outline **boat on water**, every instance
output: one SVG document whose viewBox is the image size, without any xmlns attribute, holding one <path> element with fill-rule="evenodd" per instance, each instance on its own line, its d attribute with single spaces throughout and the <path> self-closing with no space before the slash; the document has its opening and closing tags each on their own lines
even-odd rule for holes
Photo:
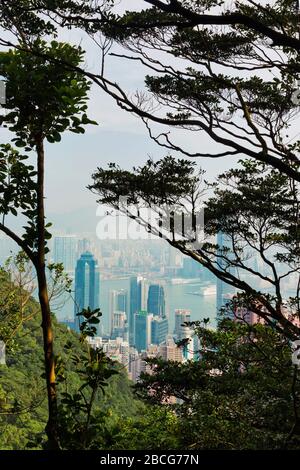
<svg viewBox="0 0 300 470">
<path fill-rule="evenodd" d="M 211 286 L 204 287 L 199 291 L 188 292 L 185 294 L 200 296 L 215 296 L 216 294 L 216 287 L 215 285 L 211 285 Z"/>
<path fill-rule="evenodd" d="M 168 282 L 172 285 L 176 285 L 189 284 L 195 283 L 195 279 L 177 278 L 173 278 Z"/>
</svg>

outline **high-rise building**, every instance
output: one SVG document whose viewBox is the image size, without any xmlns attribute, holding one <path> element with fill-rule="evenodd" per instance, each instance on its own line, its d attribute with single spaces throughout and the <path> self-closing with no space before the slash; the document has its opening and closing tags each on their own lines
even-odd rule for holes
<svg viewBox="0 0 300 470">
<path fill-rule="evenodd" d="M 223 305 L 223 282 L 221 279 L 217 278 L 217 286 L 216 305 L 216 311 L 217 315 L 218 315 Z M 219 232 L 217 236 L 218 253 L 219 254 L 220 254 L 223 247 L 223 233 Z M 224 263 L 221 258 L 219 265 L 222 267 L 222 262 L 224 265 Z"/>
<path fill-rule="evenodd" d="M 175 323 L 174 334 L 177 340 L 185 339 L 186 327 L 185 325 L 184 327 L 184 323 L 187 323 L 191 321 L 191 311 L 186 309 L 176 309 L 175 312 Z"/>
<path fill-rule="evenodd" d="M 138 279 L 140 292 L 141 306 L 141 310 L 147 310 L 148 291 L 148 283 L 147 279 L 143 278 L 144 277 L 139 277 Z"/>
<path fill-rule="evenodd" d="M 183 256 L 181 252 L 177 249 L 170 245 L 169 246 L 169 267 L 177 269 L 182 267 L 182 260 Z"/>
<path fill-rule="evenodd" d="M 189 257 L 185 257 L 183 260 L 182 275 L 187 278 L 200 278 L 201 274 L 201 264 L 195 260 Z"/>
<path fill-rule="evenodd" d="M 127 291 L 123 289 L 122 290 L 116 291 L 116 306 L 117 310 L 127 312 Z"/>
<path fill-rule="evenodd" d="M 82 256 L 80 255 L 88 251 L 93 251 L 92 249 L 92 245 L 91 240 L 87 239 L 88 238 L 78 239 L 78 256 Z"/>
<path fill-rule="evenodd" d="M 69 273 L 74 273 L 75 268 L 76 266 L 76 262 L 78 254 L 78 238 L 74 235 L 64 235 L 62 236 L 55 236 L 53 242 L 53 259 L 55 263 L 63 263 L 65 271 Z"/>
<path fill-rule="evenodd" d="M 151 343 L 151 326 L 153 315 L 149 314 L 146 310 L 140 310 L 135 316 L 135 346 L 138 351 L 142 351 L 146 350 Z"/>
<path fill-rule="evenodd" d="M 112 317 L 112 324 L 111 335 L 111 339 L 121 338 L 124 340 L 126 339 L 127 333 L 126 312 L 122 311 L 114 311 Z"/>
<path fill-rule="evenodd" d="M 216 282 L 216 278 L 214 274 L 206 268 L 202 266 L 199 262 L 189 257 L 185 257 L 184 259 L 183 257 L 183 266 L 181 270 L 180 271 L 182 277 L 187 278 L 195 278 L 205 282 L 215 283 Z"/>
<path fill-rule="evenodd" d="M 167 318 L 163 318 L 156 316 L 154 316 L 152 320 L 151 329 L 151 344 L 154 344 L 159 345 L 165 341 L 168 334 L 168 320 Z"/>
<path fill-rule="evenodd" d="M 163 318 L 166 316 L 165 309 L 165 299 L 164 290 L 163 286 L 162 286 L 158 284 L 151 284 L 149 287 L 147 305 L 147 311 L 155 316 L 158 316 Z"/>
<path fill-rule="evenodd" d="M 194 331 L 189 325 L 185 324 L 191 322 L 191 314 L 190 310 L 182 309 L 175 309 L 175 322 L 174 335 L 177 341 L 187 340 L 186 345 L 182 347 L 182 354 L 184 359 L 189 360 L 194 358 L 194 354 L 195 350 L 194 345 Z"/>
<path fill-rule="evenodd" d="M 113 316 L 115 312 L 124 312 L 127 318 L 127 291 L 123 289 L 119 290 L 111 290 L 110 292 L 109 305 L 111 327 L 111 331 L 112 329 Z"/>
<path fill-rule="evenodd" d="M 164 360 L 169 361 L 183 362 L 183 358 L 182 349 L 178 347 L 174 341 L 173 337 L 171 335 L 166 337 L 166 339 L 164 343 L 159 346 L 159 354 Z"/>
<path fill-rule="evenodd" d="M 103 349 L 103 351 L 109 358 L 122 364 L 127 370 L 129 372 L 131 358 L 134 359 L 138 356 L 138 353 L 130 348 L 128 342 L 119 337 L 113 340 L 111 339 L 100 337 L 87 338 L 89 343 L 93 348 Z M 133 351 L 136 354 L 131 355 Z"/>
<path fill-rule="evenodd" d="M 80 322 L 80 316 L 77 320 L 76 315 L 86 308 L 94 309 L 99 308 L 99 291 L 100 285 L 99 274 L 99 270 L 97 262 L 91 252 L 84 252 L 77 262 L 75 274 L 75 306 L 74 310 L 75 316 L 75 323 L 79 328 Z"/>
<path fill-rule="evenodd" d="M 146 280 L 141 277 L 130 277 L 130 286 L 129 309 L 128 323 L 129 333 L 129 343 L 132 347 L 135 342 L 135 315 L 141 310 L 146 310 L 147 306 L 147 287 Z"/>
</svg>

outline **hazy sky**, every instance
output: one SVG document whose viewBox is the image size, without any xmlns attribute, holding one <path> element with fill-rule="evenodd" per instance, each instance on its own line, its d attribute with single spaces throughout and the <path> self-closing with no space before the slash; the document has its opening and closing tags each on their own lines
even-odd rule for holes
<svg viewBox="0 0 300 470">
<path fill-rule="evenodd" d="M 86 186 L 91 183 L 91 175 L 98 166 L 104 166 L 109 162 L 113 161 L 128 169 L 134 165 L 143 164 L 150 155 L 155 159 L 161 158 L 167 154 L 168 150 L 160 147 L 151 140 L 143 123 L 136 117 L 118 108 L 114 101 L 96 86 L 93 86 L 90 93 L 89 110 L 89 116 L 98 122 L 98 126 L 87 126 L 85 135 L 78 135 L 66 133 L 59 144 L 48 144 L 46 150 L 46 202 L 49 218 L 56 221 L 55 227 L 56 231 L 77 230 L 82 220 L 82 232 L 90 231 L 91 227 L 96 227 L 96 197 L 87 190 Z M 117 81 L 128 91 L 133 93 L 138 89 L 143 89 L 144 69 L 136 62 L 132 62 L 117 58 L 108 58 L 106 66 L 106 73 L 112 80 Z M 99 51 L 94 42 L 81 31 L 75 30 L 70 31 L 66 30 L 60 34 L 59 40 L 81 45 L 86 50 L 85 69 L 95 72 L 99 71 L 100 57 Z M 188 150 L 201 151 L 216 149 L 216 144 L 210 143 L 207 136 L 202 132 L 193 132 L 172 130 L 176 142 Z M 226 157 L 221 159 L 198 159 L 197 161 L 207 172 L 207 176 L 211 179 L 223 171 L 235 165 L 238 158 Z M 143 0 L 124 0 L 123 4 L 132 7 L 142 7 L 146 5 Z M 9 136 L 6 130 L 0 128 L 1 142 L 9 142 Z M 299 131 L 297 125 L 293 136 Z"/>
<path fill-rule="evenodd" d="M 111 98 L 106 95 L 94 85 L 90 93 L 89 116 L 97 121 L 100 125 L 87 127 L 85 135 L 78 135 L 67 133 L 63 136 L 61 143 L 48 145 L 46 151 L 46 183 L 47 209 L 49 214 L 66 214 L 66 226 L 54 227 L 59 230 L 67 228 L 68 212 L 84 213 L 88 208 L 93 213 L 92 206 L 96 210 L 95 197 L 85 188 L 91 181 L 91 173 L 99 166 L 103 166 L 111 161 L 119 163 L 122 167 L 129 168 L 134 165 L 141 164 L 150 156 L 156 159 L 165 156 L 168 151 L 158 146 L 149 138 L 148 133 L 143 124 L 139 119 L 118 108 Z M 135 63 L 113 58 L 108 60 L 106 70 L 107 74 L 115 80 L 120 81 L 125 88 L 133 93 L 138 89 L 143 88 L 143 70 Z M 91 39 L 87 38 L 82 31 L 64 31 L 59 39 L 73 43 L 82 45 L 87 52 L 85 66 L 87 70 L 97 71 L 100 63 L 99 51 Z M 209 149 L 208 140 L 204 133 L 200 132 L 196 133 L 177 131 L 177 142 L 186 148 L 196 150 Z M 236 160 L 231 157 L 216 160 L 208 159 L 197 160 L 207 172 L 208 176 L 212 177 L 233 165 Z M 6 131 L 0 128 L 1 141 L 6 142 L 9 136 Z M 140 6 L 144 4 L 143 0 L 134 0 L 129 4 Z"/>
<path fill-rule="evenodd" d="M 89 116 L 98 122 L 99 126 L 89 126 L 84 136 L 80 135 L 66 134 L 60 144 L 49 145 L 47 153 L 47 202 L 49 211 L 61 213 L 92 205 L 95 198 L 85 189 L 91 180 L 91 174 L 98 166 L 102 166 L 111 161 L 119 163 L 122 167 L 129 168 L 134 165 L 141 164 L 150 156 L 156 159 L 161 158 L 169 151 L 160 147 L 151 140 L 143 123 L 136 117 L 120 109 L 109 96 L 105 95 L 97 86 L 93 86 L 90 93 Z M 144 76 L 143 70 L 136 62 L 132 63 L 118 58 L 109 58 L 106 67 L 106 73 L 114 80 L 120 81 L 123 87 L 133 93 L 144 86 L 143 80 Z M 87 52 L 85 67 L 89 70 L 97 71 L 100 62 L 99 49 L 81 33 L 75 32 L 65 32 L 62 38 L 70 42 L 81 43 Z M 184 145 L 188 149 L 209 148 L 208 139 L 204 133 L 200 132 L 196 133 L 177 131 L 177 142 Z M 205 159 L 198 160 L 202 167 L 207 170 L 208 175 L 212 177 L 226 168 L 230 168 L 236 160 L 223 158 L 215 160 Z M 144 3 L 138 0 L 136 4 Z"/>
</svg>

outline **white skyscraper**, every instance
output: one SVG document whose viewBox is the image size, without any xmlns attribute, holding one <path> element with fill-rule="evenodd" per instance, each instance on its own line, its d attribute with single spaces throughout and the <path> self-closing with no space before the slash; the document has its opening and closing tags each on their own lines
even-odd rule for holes
<svg viewBox="0 0 300 470">
<path fill-rule="evenodd" d="M 187 309 L 175 309 L 175 323 L 174 334 L 177 340 L 180 340 L 185 338 L 189 328 L 183 324 L 191 321 L 191 311 Z"/>
</svg>

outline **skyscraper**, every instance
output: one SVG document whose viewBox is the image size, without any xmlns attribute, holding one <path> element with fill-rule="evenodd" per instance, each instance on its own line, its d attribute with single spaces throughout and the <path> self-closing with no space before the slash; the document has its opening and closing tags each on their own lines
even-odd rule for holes
<svg viewBox="0 0 300 470">
<path fill-rule="evenodd" d="M 118 291 L 113 291 L 115 292 L 116 300 L 116 304 L 115 306 L 117 310 L 127 312 L 127 291 L 123 289 Z"/>
<path fill-rule="evenodd" d="M 163 318 L 166 316 L 165 313 L 165 300 L 164 289 L 161 285 L 157 284 L 153 284 L 149 286 L 148 296 L 147 307 L 147 311 L 155 316 L 158 316 Z"/>
<path fill-rule="evenodd" d="M 166 318 L 162 318 L 157 316 L 153 316 L 151 324 L 151 344 L 154 344 L 159 345 L 163 343 L 165 341 L 168 334 L 168 319 Z"/>
<path fill-rule="evenodd" d="M 132 347 L 135 342 L 135 315 L 145 306 L 142 306 L 142 290 L 144 290 L 143 279 L 140 277 L 130 277 L 130 289 L 129 312 L 128 322 L 129 332 L 129 343 Z"/>
<path fill-rule="evenodd" d="M 116 311 L 113 313 L 112 320 L 112 324 L 111 339 L 115 339 L 119 337 L 123 339 L 124 340 L 126 340 L 127 332 L 126 313 L 123 311 Z"/>
<path fill-rule="evenodd" d="M 194 330 L 189 326 L 185 324 L 191 322 L 191 314 L 190 310 L 180 309 L 175 309 L 175 323 L 174 334 L 176 341 L 187 340 L 187 343 L 181 348 L 182 352 L 182 355 L 185 360 L 192 360 L 195 354 L 194 341 Z"/>
<path fill-rule="evenodd" d="M 127 291 L 123 289 L 119 290 L 114 290 L 110 291 L 109 307 L 110 317 L 110 334 L 112 338 L 116 336 L 116 331 L 114 331 L 115 325 L 114 327 L 115 315 L 118 314 L 123 313 L 124 317 L 126 321 L 126 335 L 128 330 L 127 317 Z M 125 329 L 123 333 L 125 334 Z M 122 335 L 122 339 L 123 337 L 125 335 Z"/>
<path fill-rule="evenodd" d="M 78 256 L 80 256 L 87 251 L 92 251 L 92 245 L 91 240 L 87 239 L 88 238 L 78 239 Z"/>
<path fill-rule="evenodd" d="M 183 259 L 183 262 L 182 275 L 187 278 L 200 278 L 201 274 L 201 264 L 192 258 L 187 257 Z"/>
<path fill-rule="evenodd" d="M 187 328 L 183 323 L 187 323 L 191 321 L 191 311 L 186 309 L 176 309 L 175 312 L 175 321 L 174 336 L 175 336 L 177 340 L 181 340 L 185 338 L 185 334 L 188 333 Z"/>
<path fill-rule="evenodd" d="M 110 292 L 109 305 L 109 310 L 111 327 L 111 331 L 112 333 L 112 328 L 113 316 L 115 312 L 124 312 L 127 318 L 127 291 L 123 289 L 119 290 L 111 290 Z"/>
<path fill-rule="evenodd" d="M 140 310 L 135 316 L 135 345 L 136 349 L 140 352 L 141 351 L 146 350 L 151 343 L 151 326 L 153 315 L 149 314 L 146 310 Z"/>
<path fill-rule="evenodd" d="M 65 235 L 59 236 L 54 237 L 53 248 L 53 259 L 55 263 L 63 263 L 65 271 L 69 273 L 74 273 L 76 265 L 78 244 L 78 238 L 74 235 Z"/>
<path fill-rule="evenodd" d="M 75 324 L 78 329 L 80 322 L 80 316 L 77 320 L 76 314 L 87 308 L 94 309 L 99 308 L 99 270 L 97 262 L 91 252 L 84 252 L 77 262 L 75 274 L 75 306 L 74 310 L 75 316 Z"/>
</svg>

